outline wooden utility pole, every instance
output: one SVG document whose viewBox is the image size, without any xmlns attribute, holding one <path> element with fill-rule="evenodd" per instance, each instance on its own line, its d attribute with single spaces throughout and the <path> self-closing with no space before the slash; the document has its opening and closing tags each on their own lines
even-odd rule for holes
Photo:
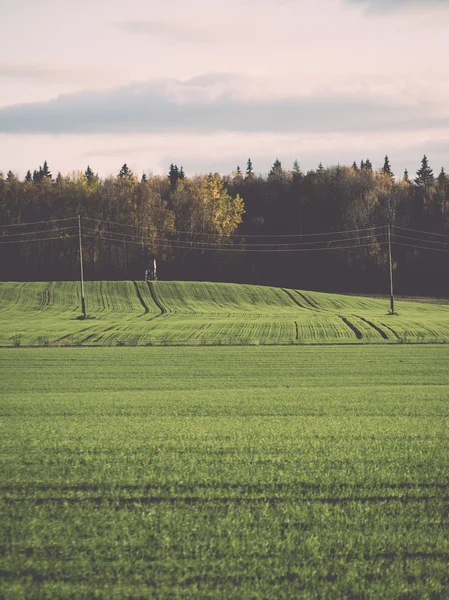
<svg viewBox="0 0 449 600">
<path fill-rule="evenodd" d="M 84 320 L 87 318 L 85 298 L 84 287 L 83 264 L 82 242 L 81 221 L 81 217 L 82 216 L 78 215 L 79 235 L 79 250 L 80 272 L 81 296 L 81 304 L 83 316 Z"/>
<path fill-rule="evenodd" d="M 390 285 L 390 311 L 393 316 L 395 313 L 394 294 L 393 279 L 393 264 L 392 257 L 391 234 L 391 227 L 388 223 L 388 239 L 389 261 Z"/>
</svg>

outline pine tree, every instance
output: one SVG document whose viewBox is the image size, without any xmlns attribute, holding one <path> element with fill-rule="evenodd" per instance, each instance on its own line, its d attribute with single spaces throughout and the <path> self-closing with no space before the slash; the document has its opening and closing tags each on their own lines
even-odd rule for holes
<svg viewBox="0 0 449 600">
<path fill-rule="evenodd" d="M 403 179 L 403 181 L 409 183 L 410 181 L 408 169 L 406 168 L 404 172 Z"/>
<path fill-rule="evenodd" d="M 146 183 L 147 181 L 147 177 L 145 173 L 143 173 L 141 179 L 141 183 Z"/>
<path fill-rule="evenodd" d="M 177 182 L 180 177 L 180 173 L 178 167 L 172 163 L 170 164 L 168 178 L 169 178 L 171 186 L 175 187 Z"/>
<path fill-rule="evenodd" d="M 299 163 L 297 159 L 296 158 L 293 164 L 293 171 L 292 169 L 293 177 L 293 181 L 299 181 L 303 179 L 303 174 L 300 167 Z"/>
<path fill-rule="evenodd" d="M 130 179 L 132 175 L 132 171 L 129 168 L 126 163 L 124 163 L 119 172 L 118 177 L 121 179 Z"/>
<path fill-rule="evenodd" d="M 448 182 L 444 167 L 443 168 L 442 166 L 441 171 L 437 179 L 437 181 L 440 187 L 443 187 L 447 185 L 449 183 Z"/>
<path fill-rule="evenodd" d="M 273 164 L 273 165 L 268 175 L 268 181 L 279 181 L 283 179 L 283 171 L 281 161 L 277 158 Z"/>
<path fill-rule="evenodd" d="M 185 178 L 185 175 L 182 164 L 179 171 L 179 179 L 182 180 Z"/>
<path fill-rule="evenodd" d="M 367 171 L 372 171 L 373 169 L 371 161 L 367 158 L 365 162 L 364 169 Z"/>
<path fill-rule="evenodd" d="M 245 178 L 246 180 L 250 180 L 254 178 L 254 174 L 252 162 L 250 158 L 248 158 L 246 172 Z"/>
<path fill-rule="evenodd" d="M 25 177 L 24 181 L 27 182 L 31 182 L 32 180 L 32 175 L 30 170 L 28 170 L 25 176 Z"/>
<path fill-rule="evenodd" d="M 86 171 L 84 173 L 85 178 L 88 184 L 92 183 L 92 180 L 93 182 L 95 176 L 93 171 L 92 170 L 88 164 Z"/>
<path fill-rule="evenodd" d="M 414 182 L 417 187 L 428 187 L 434 183 L 434 176 L 433 171 L 430 166 L 426 155 L 424 155 L 421 164 L 421 168 L 417 171 L 416 176 Z"/>
<path fill-rule="evenodd" d="M 34 170 L 33 173 L 33 183 L 38 183 L 42 182 L 44 176 L 42 167 L 40 165 L 39 170 L 40 171 Z"/>
<path fill-rule="evenodd" d="M 354 171 L 358 171 L 359 169 L 358 165 L 357 165 L 356 161 L 354 161 L 352 167 L 352 168 Z"/>
<path fill-rule="evenodd" d="M 388 155 L 386 155 L 384 161 L 384 165 L 382 169 L 382 170 L 384 174 L 389 176 L 392 178 L 394 177 L 394 173 L 392 171 Z"/>
<path fill-rule="evenodd" d="M 361 161 L 360 169 L 363 171 L 365 168 L 365 163 L 363 159 Z"/>
<path fill-rule="evenodd" d="M 16 178 L 14 174 L 10 169 L 7 174 L 6 179 L 9 182 L 11 182 L 16 180 Z"/>
<path fill-rule="evenodd" d="M 42 179 L 50 180 L 52 179 L 52 175 L 48 167 L 47 161 L 45 159 L 42 169 Z"/>
</svg>

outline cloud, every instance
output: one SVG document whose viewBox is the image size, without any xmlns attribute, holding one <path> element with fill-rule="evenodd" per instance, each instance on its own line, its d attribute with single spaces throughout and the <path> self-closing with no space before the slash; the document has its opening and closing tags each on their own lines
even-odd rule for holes
<svg viewBox="0 0 449 600">
<path fill-rule="evenodd" d="M 210 133 L 222 131 L 235 132 L 315 132 L 408 131 L 422 129 L 433 129 L 447 125 L 447 117 L 438 107 L 410 101 L 399 103 L 393 99 L 359 91 L 355 93 L 323 90 L 305 94 L 298 92 L 280 98 L 265 91 L 259 81 L 233 74 L 208 74 L 185 81 L 165 79 L 132 84 L 109 90 L 95 90 L 63 95 L 49 101 L 0 107 L 0 132 L 22 134 L 112 134 L 162 132 Z M 270 84 L 270 80 L 263 80 L 266 87 Z"/>
<path fill-rule="evenodd" d="M 53 64 L 31 63 L 22 63 L 6 62 L 0 62 L 0 79 L 5 78 L 17 80 L 26 80 L 35 82 L 52 84 L 57 83 L 59 84 L 94 83 L 101 79 L 105 79 L 110 72 L 106 69 L 97 69 L 81 67 L 73 67 L 61 66 Z"/>
<path fill-rule="evenodd" d="M 173 41 L 192 43 L 201 43 L 212 44 L 224 41 L 229 41 L 229 32 L 227 32 L 225 27 L 219 27 L 215 26 L 206 28 L 197 26 L 183 21 L 153 21 L 149 20 L 145 21 L 140 20 L 136 21 L 130 20 L 115 24 L 119 29 L 127 33 L 154 37 L 154 36 L 167 38 Z"/>
<path fill-rule="evenodd" d="M 424 9 L 428 10 L 432 6 L 444 6 L 449 7 L 449 0 L 426 0 L 424 3 L 423 0 L 346 0 L 347 3 L 352 4 L 365 5 L 371 12 L 391 11 L 408 8 L 417 7 L 424 10 Z"/>
</svg>

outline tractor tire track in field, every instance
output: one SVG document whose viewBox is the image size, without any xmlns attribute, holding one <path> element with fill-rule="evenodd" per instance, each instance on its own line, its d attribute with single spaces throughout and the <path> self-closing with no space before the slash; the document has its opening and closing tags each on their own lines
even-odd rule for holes
<svg viewBox="0 0 449 600">
<path fill-rule="evenodd" d="M 387 334 L 379 327 L 370 321 L 365 318 L 358 316 L 358 318 L 366 323 L 379 333 L 383 339 L 388 340 L 389 338 Z"/>
<path fill-rule="evenodd" d="M 245 495 L 254 494 L 261 494 L 268 491 L 273 494 L 277 492 L 288 491 L 295 495 L 299 493 L 333 491 L 337 488 L 341 490 L 366 490 L 367 485 L 363 483 L 349 483 L 341 482 L 329 484 L 308 482 L 304 481 L 292 484 L 281 482 L 273 484 L 268 483 L 258 484 L 246 484 L 223 481 L 220 485 L 220 490 L 237 490 Z M 110 493 L 115 491 L 148 493 L 153 489 L 157 489 L 159 494 L 164 493 L 168 494 L 173 491 L 174 487 L 172 483 L 166 484 L 158 482 L 157 484 L 126 484 L 115 483 L 111 485 L 85 483 L 68 485 L 64 484 L 42 483 L 33 484 L 32 488 L 33 492 L 56 492 L 60 494 L 82 492 Z M 449 491 L 449 483 L 427 482 L 376 482 L 376 488 L 391 490 L 416 490 L 420 489 Z M 0 491 L 17 494 L 16 499 L 28 494 L 30 490 L 30 485 L 12 483 L 0 486 Z M 203 482 L 195 482 L 194 487 L 209 492 L 218 490 L 216 485 Z M 175 487 L 176 491 L 186 493 L 191 490 L 191 484 L 177 483 Z M 429 496 L 429 499 L 439 499 L 441 496 Z"/>
<path fill-rule="evenodd" d="M 381 323 L 381 325 L 392 332 L 394 336 L 398 339 L 401 339 L 399 335 L 393 328 L 389 326 L 384 323 Z"/>
<path fill-rule="evenodd" d="M 305 306 L 298 301 L 290 290 L 283 288 L 282 287 L 282 291 L 284 291 L 288 296 L 299 308 L 309 310 L 317 310 L 310 307 L 312 306 Z"/>
<path fill-rule="evenodd" d="M 275 504 L 284 503 L 291 503 L 291 498 L 277 495 L 273 496 L 217 496 L 213 497 L 195 496 L 134 496 L 130 497 L 101 495 L 99 496 L 69 497 L 63 496 L 53 496 L 45 498 L 39 498 L 29 499 L 29 503 L 36 506 L 48 505 L 83 504 L 89 504 L 104 505 L 119 509 L 124 506 L 131 505 L 174 504 L 236 504 L 241 505 L 255 503 Z M 331 505 L 381 503 L 392 502 L 404 504 L 425 503 L 434 500 L 440 502 L 449 502 L 449 496 L 431 498 L 427 496 L 364 496 L 360 497 L 354 496 L 313 496 L 305 495 L 296 497 L 295 502 L 326 504 Z M 24 502 L 22 498 L 7 498 L 3 500 L 6 505 L 11 505 Z"/>
<path fill-rule="evenodd" d="M 296 335 L 295 339 L 298 341 L 299 341 L 299 328 L 298 323 L 297 321 L 293 322 L 295 323 Z"/>
<path fill-rule="evenodd" d="M 145 302 L 144 301 L 140 291 L 136 282 L 137 281 L 133 281 L 133 282 L 137 296 L 144 309 L 144 314 L 148 314 L 149 313 L 149 309 Z"/>
<path fill-rule="evenodd" d="M 321 310 L 318 304 L 316 303 L 315 303 L 309 299 L 303 294 L 297 290 L 292 290 L 298 295 L 314 310 L 317 311 Z"/>
<path fill-rule="evenodd" d="M 152 282 L 148 281 L 147 283 L 150 294 L 154 302 L 160 311 L 160 314 L 155 316 L 155 318 L 158 318 L 168 313 L 167 312 L 166 310 L 163 306 L 158 300 L 154 291 Z"/>
<path fill-rule="evenodd" d="M 338 315 L 347 326 L 352 330 L 356 337 L 356 338 L 360 340 L 364 338 L 360 330 L 352 323 L 345 317 L 341 315 Z"/>
</svg>

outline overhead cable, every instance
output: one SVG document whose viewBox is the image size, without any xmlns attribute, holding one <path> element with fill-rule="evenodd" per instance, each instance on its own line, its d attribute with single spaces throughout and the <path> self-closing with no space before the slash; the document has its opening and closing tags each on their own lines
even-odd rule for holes
<svg viewBox="0 0 449 600">
<path fill-rule="evenodd" d="M 252 249 L 246 250 L 243 248 L 235 248 L 231 247 L 227 248 L 206 248 L 199 246 L 195 247 L 191 246 L 175 246 L 156 243 L 153 246 L 164 248 L 169 248 L 187 250 L 207 251 L 226 252 L 236 252 L 240 253 L 247 252 L 296 252 L 319 251 L 324 251 L 346 249 L 366 247 L 371 247 L 375 245 L 385 245 L 387 242 L 373 242 L 369 244 L 361 244 L 346 246 L 319 248 L 289 248 L 283 249 L 279 248 L 275 249 Z M 82 236 L 98 240 L 141 245 L 146 244 L 142 241 L 135 241 L 94 236 L 88 234 Z"/>
</svg>

